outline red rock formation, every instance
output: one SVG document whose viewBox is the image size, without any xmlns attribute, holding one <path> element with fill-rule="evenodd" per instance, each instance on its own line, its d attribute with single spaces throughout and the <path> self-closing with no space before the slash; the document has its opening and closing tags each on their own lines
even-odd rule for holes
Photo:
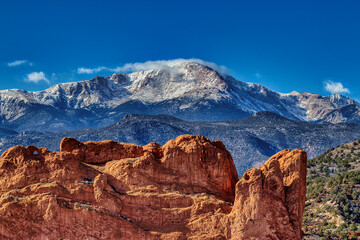
<svg viewBox="0 0 360 240">
<path fill-rule="evenodd" d="M 244 177 L 236 184 L 236 196 L 233 210 L 230 215 L 234 216 L 234 230 L 232 236 L 235 239 L 247 239 L 252 236 L 255 239 L 302 239 L 301 225 L 306 193 L 306 172 L 307 168 L 306 163 L 307 157 L 305 152 L 299 149 L 293 151 L 285 150 L 273 156 L 259 169 L 251 169 L 245 172 Z"/>
<path fill-rule="evenodd" d="M 195 239 L 301 239 L 301 223 L 305 199 L 306 153 L 300 150 L 283 151 L 274 156 L 259 169 L 249 169 L 239 181 L 232 157 L 220 141 L 211 142 L 203 136 L 182 135 L 162 146 L 152 143 L 142 147 L 132 144 L 109 141 L 83 143 L 71 138 L 63 139 L 60 152 L 51 152 L 44 148 L 16 146 L 3 153 L 0 160 L 0 239 Z"/>
</svg>

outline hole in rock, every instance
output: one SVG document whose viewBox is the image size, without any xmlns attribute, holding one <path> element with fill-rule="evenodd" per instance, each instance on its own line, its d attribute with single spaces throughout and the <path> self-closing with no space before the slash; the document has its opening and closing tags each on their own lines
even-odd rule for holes
<svg viewBox="0 0 360 240">
<path fill-rule="evenodd" d="M 276 180 L 272 179 L 269 184 L 269 187 L 271 191 L 276 191 L 278 189 L 278 185 Z"/>
</svg>

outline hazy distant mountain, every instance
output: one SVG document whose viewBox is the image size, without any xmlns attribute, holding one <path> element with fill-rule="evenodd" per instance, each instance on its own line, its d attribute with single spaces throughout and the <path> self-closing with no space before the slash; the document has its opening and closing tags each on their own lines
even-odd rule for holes
<svg viewBox="0 0 360 240">
<path fill-rule="evenodd" d="M 329 122 L 333 123 L 348 122 L 360 123 L 360 103 L 339 94 L 323 97 L 317 94 L 293 92 L 286 94 L 279 93 L 268 89 L 258 84 L 248 83 L 237 80 L 230 76 L 221 74 L 210 68 L 197 63 L 184 62 L 167 68 L 123 74 L 114 74 L 108 77 L 96 77 L 91 80 L 58 84 L 43 91 L 33 92 L 15 89 L 0 91 L 0 120 L 3 126 L 17 131 L 34 130 L 59 131 L 89 127 L 104 127 L 117 121 L 127 113 L 156 114 L 165 114 L 192 121 L 227 120 L 245 117 L 259 111 L 270 111 L 290 119 L 312 122 Z"/>
<path fill-rule="evenodd" d="M 32 131 L 0 138 L 0 150 L 1 152 L 10 147 L 18 144 L 25 145 L 31 145 L 47 147 L 52 150 L 58 150 L 60 142 L 63 137 L 71 136 L 76 138 L 81 141 L 110 139 L 118 141 L 134 143 L 144 145 L 153 141 L 164 144 L 169 140 L 175 138 L 179 135 L 188 133 L 207 136 L 212 140 L 219 140 L 223 141 L 233 157 L 238 171 L 241 174 L 247 169 L 254 166 L 258 166 L 272 155 L 281 150 L 286 149 L 302 148 L 303 150 L 307 151 L 309 158 L 315 157 L 331 147 L 355 140 L 360 138 L 360 125 L 352 123 L 326 124 L 316 124 L 298 121 L 290 120 L 270 112 L 260 112 L 242 119 L 214 122 L 190 122 L 181 120 L 170 116 L 162 115 L 153 116 L 149 115 L 127 115 L 118 122 L 107 127 L 99 129 L 85 129 L 65 132 L 55 133 L 36 132 Z"/>
</svg>

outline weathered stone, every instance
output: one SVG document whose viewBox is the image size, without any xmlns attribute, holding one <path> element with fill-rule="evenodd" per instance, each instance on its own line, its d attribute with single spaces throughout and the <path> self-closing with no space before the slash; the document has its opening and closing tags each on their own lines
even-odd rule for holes
<svg viewBox="0 0 360 240">
<path fill-rule="evenodd" d="M 302 239 L 301 224 L 304 207 L 306 184 L 306 153 L 298 149 L 291 152 L 285 150 L 273 156 L 259 169 L 249 169 L 239 181 L 232 158 L 221 141 L 212 142 L 203 136 L 184 135 L 171 140 L 163 146 L 152 142 L 145 146 L 109 141 L 83 143 L 71 138 L 63 139 L 60 152 L 51 152 L 44 148 L 16 146 L 4 152 L 0 160 L 0 239 L 190 239 Z"/>
</svg>

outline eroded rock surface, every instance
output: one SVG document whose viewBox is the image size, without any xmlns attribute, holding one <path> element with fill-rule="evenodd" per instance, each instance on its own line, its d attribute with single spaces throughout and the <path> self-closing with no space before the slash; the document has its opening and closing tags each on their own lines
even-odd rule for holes
<svg viewBox="0 0 360 240">
<path fill-rule="evenodd" d="M 16 146 L 3 153 L 0 160 L 0 239 L 174 239 L 302 239 L 301 225 L 305 199 L 306 181 L 306 153 L 298 149 L 291 152 L 285 150 L 272 157 L 259 169 L 249 169 L 239 181 L 232 158 L 221 141 L 212 142 L 204 136 L 182 135 L 162 146 L 153 142 L 145 146 L 109 141 L 83 143 L 71 138 L 63 139 L 60 152 L 51 152 L 44 148 Z"/>
</svg>

